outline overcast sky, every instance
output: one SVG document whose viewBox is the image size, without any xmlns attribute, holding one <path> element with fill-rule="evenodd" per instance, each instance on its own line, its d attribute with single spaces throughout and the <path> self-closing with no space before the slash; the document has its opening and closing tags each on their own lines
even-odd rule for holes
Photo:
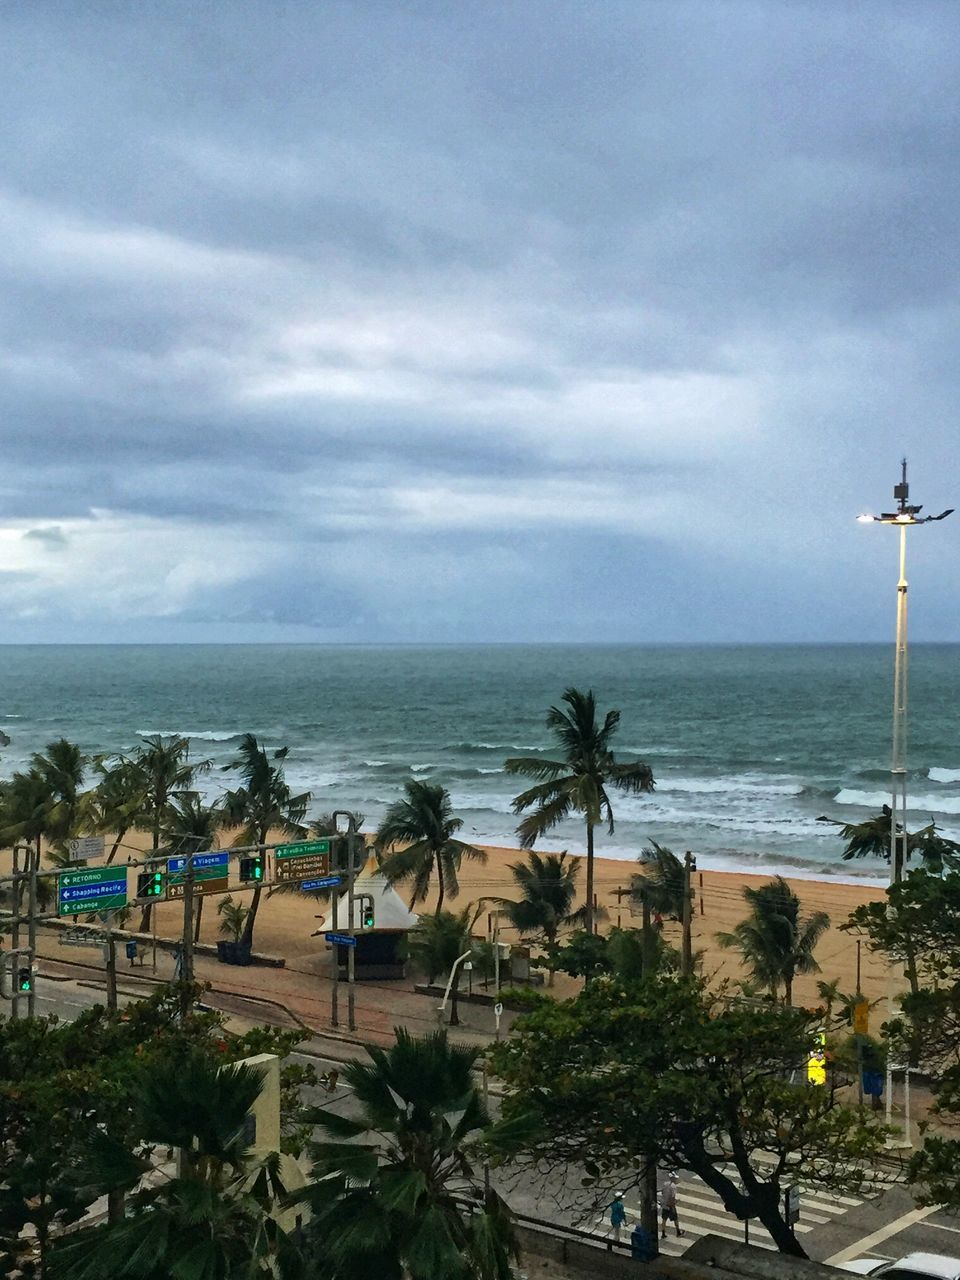
<svg viewBox="0 0 960 1280">
<path fill-rule="evenodd" d="M 902 451 L 910 455 L 913 498 L 934 512 L 960 502 L 958 384 L 958 92 L 960 12 L 956 3 L 641 0 L 301 3 L 6 0 L 0 6 L 0 538 L 0 637 L 7 640 L 664 641 L 889 639 L 896 572 L 893 531 L 856 525 L 856 512 L 889 505 Z M 911 534 L 912 636 L 960 640 L 960 516 Z"/>
</svg>

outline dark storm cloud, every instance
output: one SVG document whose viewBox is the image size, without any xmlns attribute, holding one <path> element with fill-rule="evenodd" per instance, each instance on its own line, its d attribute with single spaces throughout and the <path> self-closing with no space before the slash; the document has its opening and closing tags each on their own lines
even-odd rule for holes
<svg viewBox="0 0 960 1280">
<path fill-rule="evenodd" d="M 6 603 L 38 628 L 136 625 L 267 627 L 346 638 L 851 638 L 886 634 L 885 600 L 876 591 L 891 548 L 848 523 L 856 509 L 885 502 L 901 450 L 911 454 L 919 500 L 949 506 L 957 459 L 958 33 L 952 4 L 691 2 L 676 4 L 189 4 L 4 6 L 0 72 L 0 395 L 5 463 L 0 503 L 16 542 Z M 947 524 L 925 537 L 916 579 L 946 604 L 920 617 L 920 634 L 955 635 L 959 536 Z M 332 594 L 343 605 L 323 621 L 304 601 Z"/>
</svg>

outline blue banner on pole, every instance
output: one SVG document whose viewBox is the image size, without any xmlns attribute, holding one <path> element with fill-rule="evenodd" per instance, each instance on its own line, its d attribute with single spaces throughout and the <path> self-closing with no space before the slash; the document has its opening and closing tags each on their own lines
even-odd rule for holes
<svg viewBox="0 0 960 1280">
<path fill-rule="evenodd" d="M 343 946 L 356 946 L 357 939 L 345 934 L 329 932 L 324 935 L 326 940 L 332 944 Z"/>
<path fill-rule="evenodd" d="M 301 882 L 299 887 L 303 891 L 314 891 L 337 886 L 342 883 L 342 876 L 334 875 Z"/>
</svg>

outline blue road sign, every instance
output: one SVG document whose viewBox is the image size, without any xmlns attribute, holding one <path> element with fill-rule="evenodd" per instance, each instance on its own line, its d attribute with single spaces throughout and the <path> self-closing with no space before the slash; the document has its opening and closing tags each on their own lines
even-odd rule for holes
<svg viewBox="0 0 960 1280">
<path fill-rule="evenodd" d="M 338 876 L 329 876 L 322 878 L 301 882 L 300 887 L 301 891 L 313 891 L 337 886 L 342 883 L 342 877 Z"/>
<path fill-rule="evenodd" d="M 205 870 L 211 870 L 215 868 L 227 868 L 229 864 L 229 853 L 206 853 L 193 856 L 193 868 L 195 873 Z M 187 858 L 182 856 L 168 858 L 167 864 L 168 874 L 174 874 L 184 872 L 187 866 Z"/>
<path fill-rule="evenodd" d="M 346 946 L 356 946 L 357 939 L 348 935 L 330 932 L 325 934 L 325 940 L 335 945 Z"/>
</svg>

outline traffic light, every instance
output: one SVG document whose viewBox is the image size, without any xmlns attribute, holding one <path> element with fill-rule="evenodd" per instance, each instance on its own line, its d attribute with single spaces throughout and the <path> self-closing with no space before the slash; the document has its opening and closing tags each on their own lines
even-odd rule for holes
<svg viewBox="0 0 960 1280">
<path fill-rule="evenodd" d="M 371 895 L 362 895 L 361 904 L 361 927 L 365 929 L 372 929 L 375 924 L 375 917 L 374 900 Z"/>
<path fill-rule="evenodd" d="M 163 871 L 157 870 L 149 870 L 138 873 L 137 884 L 137 898 L 158 897 L 163 893 L 164 879 Z"/>
<path fill-rule="evenodd" d="M 239 865 L 239 877 L 241 882 L 259 882 L 263 880 L 264 870 L 264 855 L 256 855 L 241 858 Z"/>
<path fill-rule="evenodd" d="M 17 989 L 19 994 L 31 994 L 33 987 L 33 979 L 32 968 L 29 966 L 23 966 L 18 968 L 17 973 Z"/>
</svg>

